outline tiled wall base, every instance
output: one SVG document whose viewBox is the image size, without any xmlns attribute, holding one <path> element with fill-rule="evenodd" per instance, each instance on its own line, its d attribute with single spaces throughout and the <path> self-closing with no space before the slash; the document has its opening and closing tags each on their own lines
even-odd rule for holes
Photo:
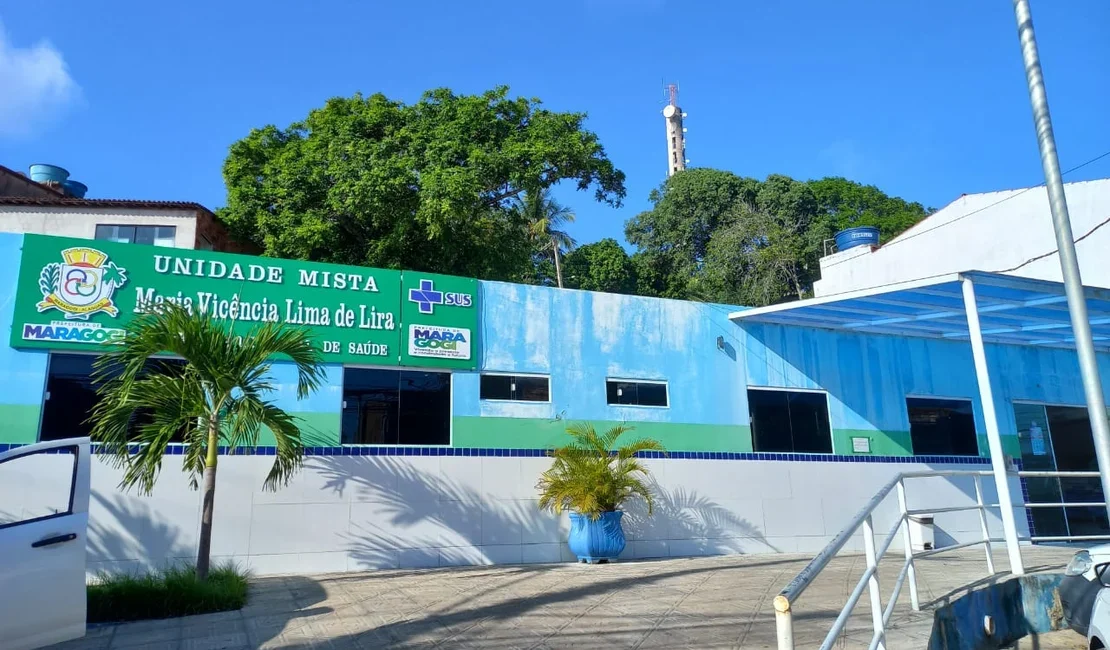
<svg viewBox="0 0 1110 650">
<path fill-rule="evenodd" d="M 565 547 L 567 520 L 538 511 L 535 487 L 538 477 L 551 461 L 536 456 L 312 456 L 290 485 L 274 493 L 260 490 L 272 459 L 262 455 L 225 457 L 219 465 L 212 555 L 239 562 L 260 574 L 323 572 L 455 565 L 552 562 L 572 560 Z M 897 472 L 968 466 L 903 462 L 889 463 L 647 459 L 656 483 L 656 516 L 647 518 L 640 503 L 629 504 L 625 521 L 629 543 L 624 556 L 635 558 L 745 553 L 818 552 L 871 496 Z M 168 457 L 152 497 L 119 492 L 119 470 L 93 458 L 88 569 L 129 570 L 193 557 L 199 524 L 199 494 L 190 490 L 174 459 Z M 907 486 L 911 509 L 971 504 L 975 494 L 970 477 L 914 479 Z M 979 536 L 978 514 L 973 511 L 936 515 L 938 544 L 967 541 Z M 893 497 L 876 511 L 875 531 L 887 531 L 898 513 Z M 986 498 L 994 503 L 993 481 L 985 480 Z M 991 514 L 992 534 L 1001 535 L 1000 520 Z M 862 548 L 858 537 L 849 548 Z"/>
</svg>

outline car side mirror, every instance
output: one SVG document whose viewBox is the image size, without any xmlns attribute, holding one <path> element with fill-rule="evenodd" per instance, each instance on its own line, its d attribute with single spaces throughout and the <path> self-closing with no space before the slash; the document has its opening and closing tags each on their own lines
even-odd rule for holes
<svg viewBox="0 0 1110 650">
<path fill-rule="evenodd" d="M 1110 563 L 1103 563 L 1095 566 L 1095 571 L 1096 577 L 1102 586 L 1106 587 L 1110 587 L 1110 571 L 1106 571 L 1110 567 Z"/>
</svg>

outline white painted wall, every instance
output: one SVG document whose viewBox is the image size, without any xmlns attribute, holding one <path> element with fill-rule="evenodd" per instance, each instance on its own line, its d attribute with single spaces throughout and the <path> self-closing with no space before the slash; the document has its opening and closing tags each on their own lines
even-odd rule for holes
<svg viewBox="0 0 1110 650">
<path fill-rule="evenodd" d="M 1061 281 L 1058 255 L 1053 254 L 1016 270 L 1010 270 L 1028 260 L 1057 249 L 1045 187 L 963 196 L 876 250 L 868 252 L 865 246 L 840 252 L 821 259 L 821 279 L 814 284 L 815 296 L 824 296 L 949 273 L 970 270 L 1005 272 L 1024 277 Z M 1065 184 L 1074 237 L 1079 238 L 1110 218 L 1110 179 Z M 1103 253 L 1110 245 L 1110 223 L 1076 244 L 1084 285 L 1110 287 L 1110 258 Z"/>
<path fill-rule="evenodd" d="M 192 249 L 196 240 L 196 211 L 175 209 L 141 209 L 29 206 L 0 206 L 0 232 L 30 233 L 90 239 L 94 239 L 97 225 L 147 225 L 175 227 L 175 247 Z"/>
<path fill-rule="evenodd" d="M 289 486 L 273 494 L 259 490 L 271 460 L 266 457 L 225 457 L 219 466 L 213 546 L 215 559 L 238 561 L 259 574 L 347 571 L 456 565 L 559 562 L 573 560 L 565 546 L 568 522 L 538 511 L 534 484 L 549 460 L 540 458 L 412 457 L 339 457 L 308 457 L 305 468 Z M 752 462 L 666 459 L 647 461 L 658 482 L 656 515 L 646 520 L 641 504 L 633 506 L 625 519 L 629 542 L 624 557 L 637 558 L 746 553 L 817 552 L 841 529 L 878 488 L 898 472 L 927 469 L 920 464 Z M 89 570 L 127 570 L 194 558 L 199 520 L 199 494 L 188 489 L 175 457 L 168 457 L 153 497 L 119 493 L 120 471 L 94 458 L 89 538 Z M 928 479 L 909 484 L 911 509 L 973 502 L 972 480 Z M 937 515 L 938 545 L 979 537 L 978 515 L 970 512 Z M 886 532 L 894 522 L 897 505 L 893 495 L 876 516 L 876 530 Z M 990 517 L 993 531 L 1001 537 L 1001 524 L 996 513 Z M 987 479 L 987 500 L 995 500 L 993 486 Z M 1018 527 L 1024 530 L 1025 514 L 1017 510 Z M 849 548 L 862 549 L 858 536 Z M 1019 499 L 1017 484 L 1010 488 Z"/>
</svg>

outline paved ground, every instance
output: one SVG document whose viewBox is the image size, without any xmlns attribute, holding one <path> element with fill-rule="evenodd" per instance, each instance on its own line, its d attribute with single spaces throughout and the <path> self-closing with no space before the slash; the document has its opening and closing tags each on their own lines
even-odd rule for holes
<svg viewBox="0 0 1110 650">
<path fill-rule="evenodd" d="M 596 566 L 576 565 L 515 566 L 395 571 L 303 577 L 271 577 L 255 579 L 248 607 L 238 612 L 98 627 L 82 640 L 56 646 L 57 650 L 85 650 L 117 648 L 203 650 L 257 648 L 323 648 L 346 649 L 409 648 L 557 649 L 630 648 L 775 648 L 775 629 L 771 599 L 811 558 L 809 556 L 741 556 L 635 562 Z M 838 557 L 809 589 L 796 607 L 796 647 L 817 648 L 863 569 L 862 556 Z M 981 549 L 968 549 L 917 562 L 921 601 L 942 601 L 960 593 L 959 587 L 984 577 L 985 563 Z M 925 648 L 933 615 L 911 612 L 905 588 L 888 635 L 888 649 Z M 866 648 L 871 636 L 866 593 L 837 648 Z M 1025 550 L 1026 565 L 1043 570 L 1062 568 L 1072 551 L 1039 547 Z M 882 564 L 881 585 L 885 598 L 902 563 L 895 556 Z M 1083 647 L 1070 632 L 1053 640 L 1021 647 Z M 1005 556 L 997 555 L 996 567 L 1007 568 Z"/>
</svg>

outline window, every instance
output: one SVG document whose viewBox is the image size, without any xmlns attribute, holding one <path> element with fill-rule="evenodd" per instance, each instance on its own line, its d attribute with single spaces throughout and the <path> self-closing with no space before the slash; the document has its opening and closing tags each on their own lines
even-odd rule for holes
<svg viewBox="0 0 1110 650">
<path fill-rule="evenodd" d="M 450 445 L 451 388 L 451 374 L 444 372 L 426 372 L 377 369 L 345 368 L 341 436 L 342 444 L 435 445 Z"/>
<path fill-rule="evenodd" d="M 832 446 L 826 393 L 760 389 L 748 389 L 748 396 L 754 451 L 763 452 L 832 453 Z"/>
<path fill-rule="evenodd" d="M 171 247 L 175 246 L 175 226 L 132 226 L 96 225 L 95 239 L 123 243 L 132 243 Z"/>
<path fill-rule="evenodd" d="M 92 377 L 95 355 L 54 353 L 50 355 L 49 367 L 40 436 L 41 441 L 87 436 L 91 433 L 92 425 L 87 421 L 98 401 Z M 159 359 L 148 362 L 148 367 L 158 366 L 162 372 L 171 372 L 184 367 L 184 361 L 176 359 Z M 150 416 L 141 410 L 135 413 L 133 422 L 138 425 Z M 184 431 L 172 437 L 172 442 L 182 442 Z"/>
<path fill-rule="evenodd" d="M 979 454 L 971 400 L 959 400 L 924 398 L 907 398 L 907 408 L 909 419 L 912 448 L 914 455 L 959 455 L 974 456 Z"/>
<path fill-rule="evenodd" d="M 546 402 L 550 401 L 549 388 L 549 378 L 540 376 L 496 374 L 482 374 L 480 380 L 480 400 L 501 400 Z"/>
<path fill-rule="evenodd" d="M 638 381 L 614 379 L 607 379 L 607 403 L 611 405 L 626 405 L 664 407 L 668 407 L 668 398 L 667 383 L 660 381 Z"/>
<path fill-rule="evenodd" d="M 77 461 L 77 447 L 61 447 L 15 456 L 0 463 L 0 528 L 71 514 L 72 507 L 73 487 Z"/>
</svg>

